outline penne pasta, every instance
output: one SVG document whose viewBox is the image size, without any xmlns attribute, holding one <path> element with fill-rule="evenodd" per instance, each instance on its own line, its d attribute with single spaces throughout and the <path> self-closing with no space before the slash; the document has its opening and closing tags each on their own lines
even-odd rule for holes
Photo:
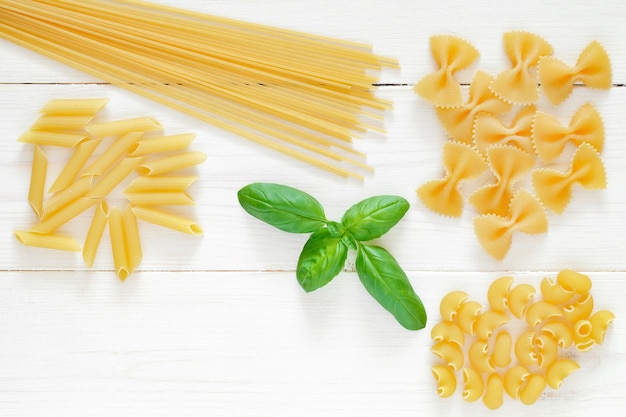
<svg viewBox="0 0 626 417">
<path fill-rule="evenodd" d="M 92 116 L 99 112 L 104 107 L 109 100 L 105 98 L 99 98 L 97 99 L 54 99 L 47 102 L 42 108 L 40 112 L 49 116 Z"/>
<path fill-rule="evenodd" d="M 143 161 L 143 157 L 137 157 L 135 158 L 125 158 L 116 166 L 99 180 L 99 181 L 86 195 L 87 198 L 97 199 L 98 198 L 104 198 L 120 183 Z"/>
<path fill-rule="evenodd" d="M 143 207 L 133 207 L 132 210 L 138 219 L 145 221 L 168 228 L 190 234 L 198 236 L 203 234 L 201 227 L 192 220 L 176 215 L 156 210 Z"/>
<path fill-rule="evenodd" d="M 94 118 L 91 116 L 56 116 L 44 115 L 39 118 L 31 127 L 32 130 L 51 131 L 64 131 L 81 130 Z"/>
<path fill-rule="evenodd" d="M 101 142 L 101 138 L 87 140 L 79 144 L 71 157 L 48 191 L 51 193 L 60 191 L 66 188 L 72 184 L 80 171 L 83 167 L 88 159 Z"/>
<path fill-rule="evenodd" d="M 80 252 L 80 246 L 76 240 L 71 237 L 53 234 L 45 234 L 29 231 L 15 231 L 14 233 L 18 241 L 24 245 L 50 249 Z"/>
<path fill-rule="evenodd" d="M 98 176 L 102 175 L 124 155 L 126 154 L 129 148 L 139 140 L 143 136 L 143 132 L 131 132 L 121 136 L 115 140 L 111 146 L 104 152 L 91 164 L 85 169 L 82 175 L 85 176 Z"/>
<path fill-rule="evenodd" d="M 112 207 L 109 213 L 109 228 L 111 244 L 116 273 L 119 279 L 123 281 L 127 278 L 129 271 L 128 261 L 121 213 L 117 207 Z"/>
<path fill-rule="evenodd" d="M 29 204 L 37 216 L 41 218 L 43 204 L 45 184 L 46 180 L 48 163 L 47 158 L 39 146 L 35 146 L 34 151 L 28 197 Z"/>
<path fill-rule="evenodd" d="M 180 192 L 184 191 L 192 185 L 197 180 L 198 176 L 154 176 L 150 177 L 140 176 L 134 179 L 125 190 L 125 192 L 133 193 L 150 192 Z"/>
<path fill-rule="evenodd" d="M 104 230 L 108 222 L 108 208 L 106 200 L 102 200 L 96 209 L 84 242 L 82 251 L 83 259 L 90 269 L 93 265 L 98 247 Z"/>
<path fill-rule="evenodd" d="M 138 142 L 129 149 L 129 156 L 140 156 L 153 153 L 171 152 L 172 151 L 182 150 L 188 147 L 193 141 L 196 135 L 193 133 L 189 133 L 183 134 L 165 136 L 147 139 L 143 139 Z"/>
<path fill-rule="evenodd" d="M 482 396 L 484 389 L 484 384 L 482 376 L 474 368 L 463 368 L 462 372 L 464 384 L 464 389 L 462 394 L 462 398 L 466 401 L 473 402 L 477 400 Z"/>
<path fill-rule="evenodd" d="M 128 268 L 129 268 L 128 272 L 132 274 L 142 259 L 142 250 L 136 216 L 131 210 L 131 206 L 127 206 L 122 213 L 122 220 Z"/>
<path fill-rule="evenodd" d="M 32 231 L 35 232 L 45 234 L 51 234 L 60 227 L 68 222 L 99 202 L 100 200 L 81 197 L 67 205 L 60 210 L 33 226 Z"/>
<path fill-rule="evenodd" d="M 118 120 L 99 123 L 92 123 L 85 127 L 85 130 L 92 135 L 98 137 L 114 136 L 126 134 L 132 132 L 144 132 L 160 130 L 164 127 L 155 119 L 151 117 L 140 117 L 130 119 Z"/>
<path fill-rule="evenodd" d="M 42 217 L 44 219 L 48 217 L 76 199 L 85 195 L 90 189 L 92 181 L 92 177 L 82 177 L 73 184 L 62 191 L 50 197 L 46 203 Z"/>
<path fill-rule="evenodd" d="M 432 373 L 437 383 L 437 393 L 440 397 L 444 398 L 449 397 L 453 394 L 456 389 L 456 377 L 454 373 L 450 368 L 446 366 L 441 366 L 440 365 L 432 367 Z"/>
<path fill-rule="evenodd" d="M 124 195 L 131 203 L 137 206 L 183 205 L 195 205 L 195 203 L 187 193 L 183 192 L 147 192 L 133 193 L 125 192 Z"/>
<path fill-rule="evenodd" d="M 20 142 L 43 145 L 72 148 L 89 139 L 89 137 L 85 135 L 81 134 L 52 132 L 37 131 L 31 130 L 21 135 L 17 140 Z"/>
<path fill-rule="evenodd" d="M 196 151 L 194 152 L 187 152 L 173 156 L 169 156 L 159 159 L 150 161 L 143 164 L 137 168 L 137 172 L 141 175 L 150 176 L 162 174 L 197 165 L 205 161 L 207 157 L 204 153 Z"/>
</svg>

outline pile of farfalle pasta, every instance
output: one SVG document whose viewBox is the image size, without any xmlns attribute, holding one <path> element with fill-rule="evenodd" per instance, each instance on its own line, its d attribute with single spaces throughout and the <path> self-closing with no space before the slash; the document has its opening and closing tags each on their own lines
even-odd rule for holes
<svg viewBox="0 0 626 417">
<path fill-rule="evenodd" d="M 83 258 L 90 268 L 93 264 L 97 249 L 105 228 L 108 223 L 116 274 L 123 280 L 136 269 L 142 258 L 142 254 L 137 219 L 149 222 L 194 235 L 202 235 L 202 229 L 195 221 L 163 209 L 160 206 L 178 206 L 195 204 L 186 191 L 197 178 L 193 175 L 180 174 L 183 170 L 206 160 L 205 153 L 185 150 L 195 138 L 195 134 L 161 135 L 162 125 L 152 117 L 145 117 L 108 121 L 95 121 L 94 118 L 107 103 L 108 99 L 60 99 L 49 101 L 41 110 L 42 116 L 18 140 L 35 145 L 28 200 L 39 221 L 28 230 L 15 231 L 16 238 L 25 245 L 81 252 L 81 245 L 72 237 L 57 232 L 61 227 L 84 212 L 95 207 L 91 223 L 82 247 Z M 50 187 L 46 190 L 46 178 L 48 171 L 48 161 L 43 149 L 47 147 L 59 147 L 71 149 L 69 159 Z M 136 177 L 124 188 L 125 208 L 108 207 L 107 199 L 113 190 L 129 178 L 134 171 Z"/>
<path fill-rule="evenodd" d="M 432 328 L 431 335 L 434 343 L 432 350 L 441 362 L 432 368 L 440 397 L 449 397 L 456 391 L 459 374 L 462 379 L 462 399 L 471 402 L 481 399 L 489 409 L 497 409 L 504 403 L 504 394 L 527 405 L 533 404 L 541 395 L 547 387 L 557 389 L 568 375 L 579 368 L 570 350 L 586 352 L 596 344 L 602 344 L 608 327 L 615 317 L 612 312 L 605 310 L 593 312 L 594 302 L 590 292 L 592 283 L 588 276 L 571 270 L 563 270 L 557 274 L 556 281 L 547 277 L 542 280 L 540 285 L 541 299 L 534 301 L 535 289 L 531 284 L 524 283 L 513 286 L 513 277 L 497 278 L 489 287 L 487 295 L 489 310 L 483 312 L 480 302 L 468 299 L 468 294 L 462 291 L 454 291 L 443 297 L 440 306 L 442 320 Z"/>
<path fill-rule="evenodd" d="M 479 56 L 477 49 L 464 39 L 448 35 L 431 36 L 430 49 L 439 69 L 421 79 L 415 86 L 415 92 L 434 106 L 442 126 L 450 137 L 443 147 L 444 178 L 424 183 L 416 192 L 427 207 L 444 216 L 461 217 L 465 199 L 458 186 L 463 182 L 491 178 L 486 185 L 476 186 L 467 199 L 480 215 L 474 219 L 475 232 L 481 245 L 493 258 L 504 259 L 511 245 L 513 232 L 520 231 L 531 235 L 547 232 L 548 220 L 544 207 L 558 214 L 564 211 L 570 200 L 573 185 L 577 184 L 587 189 L 602 189 L 606 187 L 606 174 L 600 155 L 604 141 L 603 120 L 592 103 L 585 103 L 576 110 L 568 123 L 562 124 L 557 117 L 536 108 L 542 92 L 552 105 L 557 106 L 571 94 L 575 84 L 596 89 L 609 89 L 611 85 L 611 66 L 607 53 L 597 41 L 590 42 L 580 54 L 577 62 L 571 66 L 552 56 L 554 48 L 542 38 L 532 33 L 515 31 L 503 33 L 504 48 L 512 67 L 494 76 L 480 70 L 476 72 L 469 88 L 469 97 L 465 102 L 460 84 L 455 78 L 455 73 L 470 66 Z M 568 169 L 560 169 L 556 161 L 571 156 Z M 534 194 L 520 185 L 524 179 L 531 180 Z"/>
</svg>

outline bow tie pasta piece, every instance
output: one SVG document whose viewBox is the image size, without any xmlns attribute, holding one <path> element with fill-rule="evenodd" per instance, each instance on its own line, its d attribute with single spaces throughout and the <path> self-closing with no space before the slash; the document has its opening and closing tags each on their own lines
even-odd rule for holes
<svg viewBox="0 0 626 417">
<path fill-rule="evenodd" d="M 611 65 L 608 55 L 600 43 L 596 41 L 592 41 L 580 54 L 576 64 L 571 67 L 565 63 L 553 57 L 543 57 L 539 60 L 538 69 L 539 79 L 544 93 L 552 104 L 557 105 L 566 99 L 572 92 L 574 83 L 578 81 L 591 88 L 602 89 L 609 89 L 611 86 Z"/>
<path fill-rule="evenodd" d="M 443 147 L 443 161 L 446 174 L 443 179 L 433 180 L 424 184 L 417 190 L 417 194 L 424 204 L 433 211 L 443 215 L 455 217 L 461 216 L 463 207 L 463 198 L 458 188 L 460 182 L 477 177 L 487 170 L 488 166 L 486 162 L 483 158 L 475 149 L 468 145 L 462 143 L 452 142 L 446 142 Z"/>
<path fill-rule="evenodd" d="M 506 126 L 499 118 L 492 114 L 483 112 L 476 115 L 473 133 L 474 143 L 480 152 L 484 153 L 489 146 L 503 144 L 515 146 L 525 151 L 530 154 L 534 154 L 535 152 L 532 142 L 532 124 L 537 112 L 535 106 L 528 106 L 521 109 L 515 116 L 510 125 Z"/>
<path fill-rule="evenodd" d="M 451 138 L 460 142 L 470 144 L 473 142 L 473 136 L 474 120 L 477 114 L 481 112 L 485 112 L 497 115 L 506 113 L 511 110 L 512 105 L 504 101 L 495 95 L 489 88 L 493 80 L 492 76 L 483 71 L 478 71 L 471 82 L 468 101 L 464 104 L 458 107 L 452 108 L 437 108 L 436 112 L 442 125 Z"/>
<path fill-rule="evenodd" d="M 533 33 L 516 31 L 504 33 L 503 38 L 506 53 L 512 63 L 512 68 L 504 71 L 497 75 L 491 86 L 492 91 L 498 96 L 504 100 L 514 104 L 529 104 L 537 102 L 539 98 L 539 94 L 537 82 L 536 78 L 529 72 L 530 68 L 536 66 L 541 57 L 551 55 L 553 51 L 552 46 L 541 37 Z"/>
<path fill-rule="evenodd" d="M 493 146 L 487 149 L 487 158 L 491 169 L 496 178 L 496 182 L 482 187 L 475 191 L 469 198 L 470 203 L 474 205 L 480 214 L 495 214 L 501 216 L 507 216 L 510 202 L 513 196 L 512 185 L 524 177 L 533 167 L 535 163 L 535 159 L 527 153 L 513 146 L 501 145 L 499 146 Z"/>
<path fill-rule="evenodd" d="M 543 112 L 537 112 L 532 128 L 534 145 L 537 152 L 542 161 L 547 163 L 557 158 L 563 151 L 567 142 L 572 142 L 578 146 L 584 142 L 588 143 L 592 146 L 599 152 L 603 150 L 604 136 L 604 128 L 601 116 L 592 104 L 586 103 L 579 108 L 572 117 L 568 126 L 561 125 L 558 120 L 553 116 Z"/>
<path fill-rule="evenodd" d="M 569 170 L 565 173 L 551 169 L 539 169 L 534 171 L 532 175 L 532 179 L 537 195 L 546 207 L 557 213 L 562 213 L 571 199 L 572 185 L 576 183 L 587 189 L 602 189 L 606 188 L 606 175 L 604 166 L 599 154 L 591 145 L 584 143 L 578 147 L 575 153 Z"/>
<path fill-rule="evenodd" d="M 417 94 L 433 105 L 439 107 L 457 107 L 463 105 L 463 100 L 461 86 L 454 77 L 454 73 L 471 65 L 479 56 L 477 49 L 464 39 L 455 36 L 447 35 L 435 35 L 430 38 L 430 50 L 439 68 L 438 70 L 425 76 L 415 84 L 414 90 Z"/>
<path fill-rule="evenodd" d="M 518 230 L 528 234 L 536 234 L 545 233 L 548 228 L 548 223 L 547 216 L 540 202 L 532 195 L 528 191 L 521 189 L 515 195 L 511 201 L 510 208 L 510 214 L 508 218 L 492 214 L 482 215 L 474 219 L 474 224 L 475 230 L 478 240 L 481 245 L 490 255 L 499 260 L 503 259 L 511 246 L 513 233 Z"/>
</svg>

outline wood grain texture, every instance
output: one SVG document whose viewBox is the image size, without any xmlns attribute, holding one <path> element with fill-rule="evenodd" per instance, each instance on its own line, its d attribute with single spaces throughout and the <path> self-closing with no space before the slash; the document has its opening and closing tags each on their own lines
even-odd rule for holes
<svg viewBox="0 0 626 417">
<path fill-rule="evenodd" d="M 582 367 L 557 391 L 548 389 L 531 408 L 509 400 L 493 416 L 557 416 L 615 415 L 626 407 L 625 350 L 626 242 L 626 117 L 626 49 L 626 4 L 618 0 L 596 3 L 584 1 L 559 2 L 431 1 L 397 0 L 381 6 L 377 1 L 279 0 L 162 0 L 158 2 L 235 18 L 370 43 L 378 53 L 399 59 L 403 69 L 383 72 L 378 95 L 395 103 L 385 120 L 387 135 L 369 134 L 355 143 L 377 170 L 362 182 L 342 179 L 276 153 L 0 40 L 0 359 L 0 415 L 12 416 L 416 416 L 485 415 L 483 404 L 466 404 L 458 394 L 447 400 L 437 398 L 430 368 L 434 363 L 429 332 L 439 318 L 438 302 L 447 291 L 462 289 L 484 304 L 489 281 L 506 274 L 537 286 L 542 278 L 566 267 L 586 272 L 593 278 L 596 309 L 610 309 L 617 315 L 604 344 L 583 355 L 572 352 Z M 414 95 L 411 85 L 434 67 L 428 48 L 429 35 L 450 32 L 470 40 L 481 52 L 480 61 L 459 76 L 467 83 L 477 68 L 496 73 L 509 66 L 501 46 L 502 31 L 528 30 L 542 35 L 555 47 L 555 56 L 573 64 L 583 47 L 596 38 L 607 48 L 613 67 L 613 89 L 598 92 L 577 86 L 572 97 L 556 109 L 543 101 L 538 105 L 565 123 L 582 103 L 591 101 L 603 116 L 607 143 L 602 155 L 610 184 L 605 191 L 574 190 L 574 199 L 562 215 L 549 214 L 550 232 L 540 236 L 516 235 L 509 255 L 501 262 L 491 258 L 480 249 L 471 227 L 475 212 L 469 206 L 460 219 L 449 219 L 427 211 L 414 192 L 425 181 L 442 176 L 441 147 L 446 137 L 430 106 Z M 169 133 L 196 132 L 194 148 L 208 155 L 190 192 L 199 204 L 191 210 L 205 230 L 205 237 L 186 236 L 146 224 L 140 225 L 145 257 L 137 272 L 122 284 L 116 280 L 106 232 L 93 270 L 86 269 L 79 254 L 54 252 L 20 246 L 12 232 L 36 221 L 26 201 L 33 149 L 14 140 L 37 118 L 37 110 L 50 98 L 109 97 L 105 119 L 155 116 Z M 430 322 L 423 332 L 406 332 L 368 296 L 358 281 L 352 262 L 328 287 L 306 295 L 294 280 L 296 260 L 306 237 L 282 233 L 248 216 L 237 204 L 236 190 L 254 181 L 283 182 L 309 192 L 324 204 L 329 218 L 339 219 L 344 211 L 359 200 L 377 194 L 400 194 L 413 205 L 404 219 L 378 242 L 398 258 L 427 308 Z M 82 240 L 90 221 L 87 214 L 63 229 Z M 48 151 L 51 172 L 59 172 L 68 155 L 64 151 Z M 120 192 L 113 202 L 125 204 Z"/>
</svg>

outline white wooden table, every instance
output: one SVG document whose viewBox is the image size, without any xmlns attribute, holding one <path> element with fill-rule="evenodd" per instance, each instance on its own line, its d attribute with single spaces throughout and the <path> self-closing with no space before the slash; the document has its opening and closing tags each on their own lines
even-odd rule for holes
<svg viewBox="0 0 626 417">
<path fill-rule="evenodd" d="M 447 400 L 437 398 L 432 372 L 430 329 L 439 319 L 438 302 L 446 292 L 461 288 L 477 301 L 486 302 L 485 289 L 493 279 L 505 274 L 538 287 L 541 278 L 568 267 L 591 275 L 596 309 L 610 309 L 617 315 L 604 344 L 576 357 L 582 367 L 556 391 L 550 389 L 530 408 L 507 398 L 503 407 L 488 415 L 613 416 L 626 409 L 626 122 L 626 4 L 622 0 L 551 2 L 440 1 L 232 0 L 160 0 L 168 4 L 261 23 L 372 43 L 377 53 L 398 58 L 403 69 L 383 72 L 379 95 L 396 103 L 386 119 L 387 136 L 369 135 L 357 144 L 377 171 L 362 182 L 339 178 L 254 144 L 6 42 L 0 41 L 0 411 L 2 416 L 385 416 L 451 416 L 488 414 L 482 403 L 463 403 L 459 393 Z M 603 115 L 606 131 L 605 161 L 609 185 L 603 192 L 578 189 L 564 215 L 550 215 L 550 232 L 540 236 L 517 235 L 506 259 L 498 262 L 482 251 L 473 234 L 471 209 L 455 220 L 431 213 L 416 199 L 415 188 L 441 174 L 441 147 L 445 137 L 430 106 L 413 93 L 412 84 L 435 67 L 427 47 L 430 35 L 449 32 L 470 40 L 481 52 L 480 62 L 460 75 L 466 83 L 478 67 L 494 74 L 510 66 L 500 44 L 502 32 L 515 29 L 533 31 L 548 39 L 560 59 L 573 64 L 582 48 L 595 38 L 605 46 L 612 62 L 614 87 L 608 92 L 578 88 L 566 103 L 551 111 L 565 122 L 579 105 L 590 100 Z M 139 271 L 122 284 L 115 278 L 106 233 L 93 270 L 86 270 L 79 255 L 22 247 L 13 236 L 13 229 L 27 227 L 35 220 L 26 200 L 32 152 L 16 139 L 36 119 L 38 109 L 50 98 L 110 97 L 107 113 L 112 117 L 155 116 L 171 132 L 196 131 L 196 147 L 209 155 L 199 170 L 200 179 L 190 191 L 198 202 L 195 215 L 206 231 L 201 239 L 141 224 L 145 255 Z M 430 324 L 418 333 L 404 330 L 366 294 L 350 266 L 326 288 L 306 295 L 296 283 L 294 268 L 305 237 L 285 234 L 247 215 L 237 203 L 236 190 L 254 181 L 282 182 L 311 193 L 325 205 L 329 218 L 338 219 L 346 208 L 363 198 L 378 194 L 402 195 L 413 205 L 404 219 L 379 241 L 399 260 L 427 308 Z M 71 224 L 69 232 L 84 230 L 90 220 L 85 217 Z M 51 166 L 59 169 L 62 159 L 52 157 Z"/>
</svg>

